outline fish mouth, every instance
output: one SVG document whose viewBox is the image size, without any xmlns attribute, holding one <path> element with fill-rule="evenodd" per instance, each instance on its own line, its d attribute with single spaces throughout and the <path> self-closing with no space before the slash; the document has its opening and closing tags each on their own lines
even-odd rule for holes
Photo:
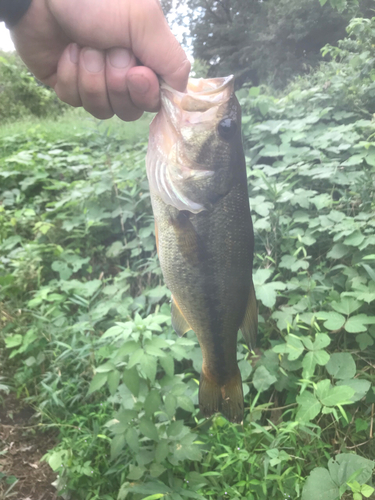
<svg viewBox="0 0 375 500">
<path fill-rule="evenodd" d="M 208 95 L 212 95 L 223 91 L 229 86 L 233 87 L 234 83 L 234 75 L 230 75 L 226 77 L 221 77 L 208 79 L 198 78 L 189 78 L 187 89 L 186 93 L 177 91 L 171 87 L 162 80 L 160 87 L 162 91 L 165 90 L 169 91 L 175 94 L 179 94 L 183 95 L 190 94 L 205 96 Z"/>
<path fill-rule="evenodd" d="M 146 161 L 150 190 L 157 194 L 167 205 L 196 214 L 207 209 L 193 192 L 192 188 L 188 189 L 186 187 L 195 183 L 203 186 L 215 173 L 215 167 L 186 153 L 184 144 L 194 141 L 194 137 L 199 137 L 199 145 L 204 137 L 209 138 L 212 131 L 216 129 L 217 124 L 227 112 L 228 106 L 234 95 L 234 77 L 232 76 L 208 79 L 189 79 L 186 92 L 177 91 L 164 82 L 160 85 L 162 105 L 161 109 L 151 125 L 148 151 Z"/>
<path fill-rule="evenodd" d="M 182 111 L 193 112 L 203 112 L 224 103 L 230 99 L 234 91 L 234 75 L 208 79 L 198 78 L 200 79 L 189 78 L 186 92 L 181 92 L 177 91 L 164 82 L 162 82 L 160 87 L 163 102 L 168 110 L 171 103 Z"/>
</svg>

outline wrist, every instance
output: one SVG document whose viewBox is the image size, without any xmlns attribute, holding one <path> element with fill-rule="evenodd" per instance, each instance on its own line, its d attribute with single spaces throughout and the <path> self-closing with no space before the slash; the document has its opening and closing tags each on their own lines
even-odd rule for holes
<svg viewBox="0 0 375 500">
<path fill-rule="evenodd" d="M 31 3 L 31 0 L 0 0 L 0 21 L 4 21 L 6 23 L 6 27 L 9 29 L 13 28 L 20 20 L 27 11 Z"/>
</svg>

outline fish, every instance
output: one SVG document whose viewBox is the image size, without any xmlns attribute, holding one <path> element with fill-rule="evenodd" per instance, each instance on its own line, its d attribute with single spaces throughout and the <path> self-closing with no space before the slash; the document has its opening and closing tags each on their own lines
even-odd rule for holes
<svg viewBox="0 0 375 500">
<path fill-rule="evenodd" d="M 199 387 L 199 406 L 203 416 L 208 417 L 218 412 L 231 422 L 242 423 L 244 415 L 244 402 L 241 376 L 237 361 L 237 336 L 240 328 L 249 349 L 255 349 L 258 311 L 252 276 L 254 239 L 247 184 L 246 167 L 241 134 L 241 109 L 234 92 L 234 77 L 229 76 L 221 78 L 199 79 L 190 78 L 185 92 L 176 91 L 165 83 L 161 82 L 161 109 L 151 123 L 146 161 L 146 167 L 155 222 L 156 246 L 164 280 L 172 295 L 171 306 L 172 327 L 180 337 L 192 329 L 198 338 L 203 358 Z"/>
</svg>

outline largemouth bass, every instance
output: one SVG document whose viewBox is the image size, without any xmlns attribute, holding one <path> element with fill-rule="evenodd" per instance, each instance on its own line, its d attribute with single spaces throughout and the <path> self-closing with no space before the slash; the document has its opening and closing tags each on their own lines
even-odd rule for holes
<svg viewBox="0 0 375 500">
<path fill-rule="evenodd" d="M 240 328 L 249 347 L 254 348 L 257 330 L 257 305 L 252 281 L 253 231 L 248 196 L 245 162 L 241 137 L 241 110 L 234 93 L 233 76 L 224 78 L 206 79 L 189 79 L 187 93 L 178 92 L 162 82 L 161 88 L 162 102 L 161 109 L 151 124 L 148 151 L 146 161 L 155 225 L 158 255 L 165 281 L 172 293 L 172 325 L 179 336 L 192 329 L 196 333 L 203 355 L 203 360 L 199 391 L 199 404 L 204 417 L 220 411 L 229 421 L 239 422 L 243 420 L 243 396 L 241 376 L 237 363 L 237 335 Z"/>
</svg>

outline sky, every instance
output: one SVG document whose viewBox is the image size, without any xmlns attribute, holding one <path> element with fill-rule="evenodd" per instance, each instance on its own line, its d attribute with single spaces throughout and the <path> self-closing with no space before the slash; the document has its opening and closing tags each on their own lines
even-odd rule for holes
<svg viewBox="0 0 375 500">
<path fill-rule="evenodd" d="M 10 31 L 5 28 L 5 24 L 1 22 L 0 25 L 0 50 L 9 51 L 10 51 L 14 50 L 14 46 L 11 40 L 9 32 Z"/>
</svg>

